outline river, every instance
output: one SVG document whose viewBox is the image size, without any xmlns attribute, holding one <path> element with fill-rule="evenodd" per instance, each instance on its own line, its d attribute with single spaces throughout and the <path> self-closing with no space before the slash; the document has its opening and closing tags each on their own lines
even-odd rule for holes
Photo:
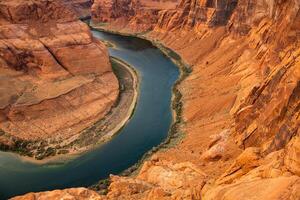
<svg viewBox="0 0 300 200">
<path fill-rule="evenodd" d="M 118 58 L 128 63 L 138 72 L 140 81 L 139 90 L 139 96 L 135 111 L 131 119 L 121 131 L 108 142 L 66 163 L 54 164 L 35 164 L 23 161 L 11 153 L 0 152 L 0 200 L 29 192 L 68 188 L 72 187 L 89 186 L 106 177 L 110 174 L 117 174 L 121 172 L 134 164 L 148 151 L 159 144 L 166 138 L 172 122 L 171 98 L 172 94 L 172 88 L 179 76 L 179 70 L 176 65 L 159 50 L 149 42 L 138 38 L 122 36 L 96 31 L 92 31 L 95 37 L 112 43 L 115 47 L 109 48 L 110 55 Z"/>
</svg>

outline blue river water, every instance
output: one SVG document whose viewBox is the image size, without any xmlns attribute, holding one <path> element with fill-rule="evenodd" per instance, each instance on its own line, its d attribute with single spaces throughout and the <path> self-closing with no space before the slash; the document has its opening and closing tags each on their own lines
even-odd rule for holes
<svg viewBox="0 0 300 200">
<path fill-rule="evenodd" d="M 97 31 L 93 31 L 94 37 L 114 43 L 114 47 L 109 49 L 110 55 L 123 60 L 133 66 L 140 76 L 139 97 L 135 111 L 131 119 L 121 131 L 108 142 L 68 162 L 59 164 L 47 164 L 43 165 L 35 164 L 23 161 L 10 153 L 0 152 L 0 199 L 6 199 L 10 197 L 34 191 L 41 191 L 73 187 L 88 186 L 94 184 L 99 180 L 108 177 L 109 174 L 116 174 L 121 172 L 134 164 L 148 151 L 159 144 L 166 138 L 172 122 L 171 100 L 172 92 L 172 87 L 179 76 L 179 71 L 176 65 L 159 50 L 148 41 L 136 38 L 116 35 Z"/>
</svg>

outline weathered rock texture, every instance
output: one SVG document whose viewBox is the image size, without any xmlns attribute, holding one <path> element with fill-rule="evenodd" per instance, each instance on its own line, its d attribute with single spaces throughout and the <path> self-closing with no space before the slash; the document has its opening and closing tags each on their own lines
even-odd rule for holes
<svg viewBox="0 0 300 200">
<path fill-rule="evenodd" d="M 81 18 L 85 18 L 90 17 L 91 13 L 90 10 L 93 3 L 93 0 L 62 0 L 63 2 L 67 7 L 75 12 L 75 14 Z"/>
<path fill-rule="evenodd" d="M 68 189 L 61 191 L 58 190 L 49 192 L 39 193 L 30 193 L 26 195 L 23 197 L 17 197 L 13 199 L 18 200 L 24 200 L 22 199 L 31 200 L 41 199 L 48 200 L 46 199 L 57 200 L 67 199 L 70 200 L 102 200 L 102 199 L 96 192 L 83 188 L 77 188 L 75 189 Z"/>
<path fill-rule="evenodd" d="M 0 146 L 2 150 L 18 151 L 27 155 L 38 157 L 58 153 L 54 150 L 69 144 L 79 136 L 79 132 L 104 116 L 110 109 L 118 97 L 118 82 L 112 71 L 106 47 L 98 41 L 94 41 L 87 25 L 77 20 L 76 16 L 59 1 L 49 0 L 36 0 L 30 1 L 6 0 L 0 2 L 0 89 L 1 93 L 0 100 Z"/>
<path fill-rule="evenodd" d="M 112 27 L 117 27 L 126 31 L 142 32 L 146 32 L 152 30 L 157 23 L 159 19 L 159 12 L 164 9 L 171 9 L 176 7 L 177 1 L 175 0 L 158 1 L 138 0 L 95 0 L 91 10 L 92 14 L 93 22 L 102 24 L 105 23 Z"/>
<path fill-rule="evenodd" d="M 300 132 L 299 128 L 300 118 L 300 5 L 300 0 L 241 0 L 237 1 L 223 0 L 218 1 L 212 0 L 202 1 L 182 0 L 175 9 L 160 9 L 156 25 L 145 36 L 154 41 L 160 42 L 174 50 L 187 62 L 191 65 L 193 70 L 189 77 L 179 87 L 184 99 L 183 115 L 185 123 L 181 125 L 181 129 L 185 134 L 185 138 L 173 148 L 156 153 L 149 161 L 145 162 L 141 170 L 136 177 L 127 178 L 112 176 L 108 194 L 100 197 L 106 199 L 202 199 L 206 200 L 283 199 L 300 200 L 300 155 L 299 144 Z M 111 30 L 132 33 L 143 32 L 137 26 L 127 29 L 112 22 L 104 27 Z M 103 1 L 95 1 L 96 6 Z M 108 15 L 105 21 L 111 21 Z"/>
</svg>

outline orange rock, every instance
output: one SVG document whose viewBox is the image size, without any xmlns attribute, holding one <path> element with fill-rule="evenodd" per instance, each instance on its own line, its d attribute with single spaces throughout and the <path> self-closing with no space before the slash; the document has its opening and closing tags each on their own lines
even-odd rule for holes
<svg viewBox="0 0 300 200">
<path fill-rule="evenodd" d="M 139 19 L 143 16 L 153 16 L 150 11 L 140 15 L 147 6 L 141 6 L 143 2 L 132 7 L 112 7 L 116 1 L 98 1 L 94 3 L 92 18 L 104 28 L 127 33 L 142 33 L 149 39 L 161 43 L 175 51 L 187 63 L 191 65 L 192 71 L 186 79 L 178 86 L 183 98 L 183 121 L 179 129 L 186 134 L 182 141 L 173 148 L 156 153 L 151 161 L 146 161 L 137 176 L 128 178 L 113 176 L 107 198 L 112 199 L 229 199 L 299 199 L 299 146 L 300 66 L 299 60 L 300 44 L 300 9 L 298 0 L 275 1 L 269 0 L 230 0 L 199 0 L 182 0 L 173 8 L 161 8 L 155 20 Z M 230 133 L 225 139 L 216 134 L 228 129 Z M 110 16 L 110 8 L 117 14 L 117 18 Z M 96 10 L 102 8 L 106 10 L 102 14 Z M 122 14 L 128 8 L 133 12 Z M 219 155 L 220 159 L 211 159 Z M 160 1 L 152 4 L 161 5 Z M 126 5 L 133 5 L 127 1 Z"/>
<path fill-rule="evenodd" d="M 63 3 L 76 13 L 76 15 L 83 18 L 85 17 L 89 17 L 90 15 L 90 9 L 93 3 L 93 0 L 63 0 Z"/>
<path fill-rule="evenodd" d="M 298 136 L 295 137 L 288 146 L 286 150 L 286 154 L 285 161 L 284 159 L 285 164 L 289 170 L 290 171 L 299 176 L 300 176 L 300 140 L 299 133 Z"/>
<path fill-rule="evenodd" d="M 152 30 L 157 23 L 159 16 L 159 12 L 166 9 L 171 9 L 176 7 L 177 0 L 158 1 L 152 0 L 123 0 L 119 1 L 115 0 L 95 0 L 91 10 L 92 14 L 93 21 L 95 24 L 100 23 L 100 25 L 104 23 L 109 23 L 112 28 L 120 30 L 138 32 L 143 32 Z"/>
<path fill-rule="evenodd" d="M 246 174 L 253 169 L 259 166 L 260 162 L 261 155 L 260 154 L 260 149 L 252 147 L 251 147 L 249 148 L 248 148 L 241 154 L 238 157 L 230 167 L 230 168 L 226 170 L 226 171 L 217 181 L 218 184 L 225 183 L 229 183 L 237 179 Z"/>
<path fill-rule="evenodd" d="M 48 199 L 55 200 L 67 199 L 72 200 L 103 200 L 105 199 L 95 192 L 84 188 L 75 188 L 71 189 L 61 190 L 56 190 L 49 192 L 34 193 L 30 193 L 26 195 L 12 198 L 12 200 L 44 200 Z"/>
<path fill-rule="evenodd" d="M 55 143 L 60 144 L 71 142 L 79 136 L 79 132 L 107 114 L 118 97 L 118 82 L 112 71 L 105 45 L 94 40 L 87 25 L 77 19 L 74 13 L 68 9 L 59 1 L 48 0 L 30 1 L 0 1 L 0 88 L 1 92 L 0 103 L 0 129 L 5 133 L 0 141 L 9 141 L 3 143 L 5 149 L 13 150 L 20 143 L 34 143 L 31 145 L 23 146 L 24 150 L 36 154 L 35 150 L 42 141 L 46 143 L 50 140 Z"/>
<path fill-rule="evenodd" d="M 255 1 L 203 1 L 183 0 L 178 3 L 175 9 L 164 9 L 159 12 L 159 17 L 156 24 L 144 35 L 152 40 L 160 42 L 174 50 L 188 63 L 192 65 L 193 71 L 186 80 L 181 83 L 179 87 L 184 99 L 183 116 L 185 122 L 181 129 L 187 134 L 182 142 L 174 148 L 155 154 L 160 158 L 155 165 L 145 162 L 140 173 L 135 179 L 139 179 L 143 173 L 146 177 L 143 181 L 157 185 L 165 184 L 166 180 L 161 178 L 159 174 L 164 174 L 165 166 L 161 160 L 166 160 L 171 163 L 189 162 L 194 164 L 207 174 L 207 182 L 202 189 L 202 195 L 210 199 L 218 199 L 222 197 L 229 199 L 242 199 L 243 195 L 250 198 L 265 199 L 271 198 L 261 188 L 270 184 L 270 192 L 279 188 L 279 192 L 274 194 L 274 199 L 284 197 L 286 191 L 298 190 L 298 178 L 291 175 L 298 175 L 297 157 L 298 153 L 296 136 L 299 131 L 299 83 L 300 79 L 299 72 L 299 3 L 295 0 L 282 1 L 278 2 L 261 0 Z M 109 22 L 104 28 L 130 33 L 142 32 L 135 27 L 123 27 L 113 22 Z M 130 24 L 130 20 L 138 16 L 139 7 L 136 7 L 134 16 L 123 20 L 123 24 Z M 230 134 L 225 139 L 219 135 L 224 130 L 229 130 Z M 218 193 L 208 194 L 216 187 L 222 188 Z M 241 188 L 249 186 L 251 191 L 243 193 Z M 292 192 L 291 199 L 299 197 L 298 192 Z M 167 193 L 174 194 L 180 189 L 170 189 Z M 279 185 L 282 180 L 287 185 Z M 231 183 L 228 187 L 222 184 Z M 152 173 L 156 175 L 147 178 Z M 148 196 L 143 192 L 143 197 Z"/>
<path fill-rule="evenodd" d="M 233 184 L 221 186 L 211 190 L 209 190 L 203 198 L 203 200 L 220 200 L 218 199 L 227 200 L 232 200 L 230 199 L 241 200 L 247 199 L 260 200 L 262 199 L 267 200 L 273 200 L 288 199 L 295 200 L 299 199 L 300 193 L 299 195 L 300 187 L 300 178 L 295 176 L 291 177 L 283 177 L 271 179 L 256 180 L 252 181 Z"/>
<path fill-rule="evenodd" d="M 201 194 L 201 189 L 205 183 L 206 175 L 196 166 L 191 163 L 178 163 L 174 164 L 166 161 L 156 161 L 152 159 L 152 160 L 145 162 L 141 170 L 136 178 L 127 178 L 115 176 L 111 176 L 111 183 L 107 197 L 110 199 L 180 199 L 187 199 L 200 198 Z"/>
</svg>

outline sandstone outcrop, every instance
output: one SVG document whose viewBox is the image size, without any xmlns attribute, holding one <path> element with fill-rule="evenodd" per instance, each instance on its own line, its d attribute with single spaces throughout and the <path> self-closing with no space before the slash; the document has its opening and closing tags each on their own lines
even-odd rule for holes
<svg viewBox="0 0 300 200">
<path fill-rule="evenodd" d="M 81 18 L 89 18 L 91 14 L 90 10 L 93 3 L 93 0 L 63 0 L 63 2 L 69 9 L 73 10 L 76 15 Z"/>
<path fill-rule="evenodd" d="M 180 199 L 200 198 L 201 194 L 201 190 L 205 183 L 206 174 L 193 164 L 187 162 L 185 163 L 174 163 L 162 161 L 158 160 L 155 156 L 149 161 L 145 162 L 139 174 L 136 178 L 127 178 L 115 176 L 111 176 L 112 183 L 108 189 L 108 193 L 107 195 L 108 199 Z"/>
<path fill-rule="evenodd" d="M 263 199 L 267 200 L 280 199 L 298 199 L 300 195 L 299 191 L 300 189 L 300 181 L 299 177 L 291 176 L 293 177 L 286 177 L 274 178 L 258 180 L 249 181 L 249 182 L 244 181 L 242 184 L 238 183 L 230 185 L 223 187 L 218 187 L 215 189 L 207 192 L 203 199 L 208 200 L 212 200 L 219 199 L 228 200 L 232 199 L 241 200 L 249 199 L 258 200 Z"/>
<path fill-rule="evenodd" d="M 83 188 L 76 188 L 72 189 L 68 189 L 60 191 L 60 190 L 53 191 L 49 192 L 35 193 L 30 193 L 22 197 L 16 197 L 12 199 L 16 200 L 40 200 L 44 199 L 59 200 L 64 199 L 75 200 L 104 200 L 104 198 L 101 198 L 96 192 Z"/>
<path fill-rule="evenodd" d="M 177 0 L 163 0 L 159 1 L 151 0 L 152 1 L 144 0 L 96 0 L 93 5 L 91 9 L 93 23 L 108 24 L 112 28 L 116 28 L 119 30 L 128 31 L 132 31 L 138 33 L 146 32 L 152 30 L 157 23 L 159 19 L 159 14 L 161 10 L 168 9 L 174 9 L 177 3 Z"/>
<path fill-rule="evenodd" d="M 201 1 L 193 0 L 181 0 L 179 4 L 175 10 L 165 10 L 160 13 L 159 20 L 157 24 L 157 28 L 169 31 L 180 29 L 200 28 L 204 26 L 210 26 L 225 25 L 230 17 L 237 3 L 237 0 L 226 0 L 222 1 L 212 0 L 199 0 Z"/>
<path fill-rule="evenodd" d="M 185 134 L 184 139 L 173 148 L 155 153 L 150 160 L 145 162 L 136 176 L 132 177 L 112 176 L 108 192 L 103 198 L 112 199 L 202 199 L 206 200 L 237 199 L 285 199 L 296 200 L 300 198 L 299 158 L 300 94 L 299 88 L 300 78 L 299 47 L 300 31 L 300 0 L 275 1 L 271 0 L 222 0 L 218 1 L 212 0 L 202 1 L 182 0 L 174 9 L 160 9 L 157 21 L 143 36 L 156 42 L 160 42 L 178 53 L 182 59 L 191 65 L 192 73 L 180 84 L 179 89 L 183 96 L 183 122 L 181 129 Z M 136 26 L 127 26 L 139 11 L 135 10 L 132 17 L 125 17 L 121 26 L 107 18 L 101 28 L 135 34 L 143 31 Z M 100 18 L 94 17 L 99 26 Z M 99 5 L 96 1 L 94 5 Z"/>
<path fill-rule="evenodd" d="M 298 0 L 280 1 L 259 0 L 255 1 L 202 1 L 182 0 L 175 9 L 167 9 L 159 11 L 159 18 L 152 31 L 144 35 L 150 39 L 161 42 L 177 52 L 187 62 L 192 65 L 193 71 L 190 76 L 179 86 L 184 98 L 184 107 L 183 116 L 186 123 L 181 129 L 187 134 L 180 144 L 166 152 L 156 153 L 160 160 L 179 163 L 190 162 L 196 165 L 207 174 L 206 182 L 201 194 L 204 199 L 243 199 L 243 195 L 248 198 L 254 198 L 253 194 L 257 194 L 257 199 L 276 199 L 285 198 L 295 199 L 299 198 L 299 151 L 296 146 L 299 136 L 299 114 L 300 96 L 299 85 L 300 81 L 299 68 L 299 22 L 300 4 Z M 264 185 L 269 187 L 273 194 L 268 197 L 269 191 L 259 191 Z M 109 29 L 118 30 L 118 27 L 109 25 Z M 251 188 L 248 192 L 243 192 L 245 186 Z"/>
<path fill-rule="evenodd" d="M 0 89 L 1 93 L 0 102 L 0 129 L 2 133 L 0 137 L 0 145 L 2 150 L 17 151 L 23 154 L 40 158 L 58 153 L 61 150 L 66 151 L 63 146 L 67 145 L 78 138 L 80 131 L 103 117 L 114 104 L 118 96 L 118 82 L 112 71 L 109 60 L 108 53 L 104 44 L 94 40 L 87 25 L 79 21 L 74 13 L 65 7 L 61 1 L 48 0 L 22 1 L 0 1 Z"/>
</svg>

